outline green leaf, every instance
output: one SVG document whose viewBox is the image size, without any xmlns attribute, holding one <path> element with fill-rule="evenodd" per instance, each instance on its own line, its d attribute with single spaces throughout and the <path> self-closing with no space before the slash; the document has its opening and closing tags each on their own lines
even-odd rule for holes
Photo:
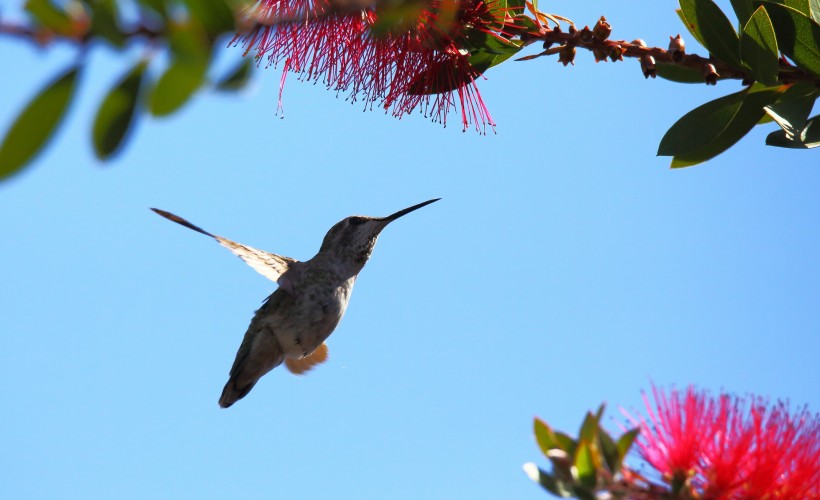
<svg viewBox="0 0 820 500">
<path fill-rule="evenodd" d="M 173 62 L 159 79 L 151 95 L 149 110 L 155 116 L 163 116 L 173 113 L 185 104 L 201 86 L 204 82 L 207 66 L 178 60 Z"/>
<path fill-rule="evenodd" d="M 596 416 L 590 412 L 588 412 L 580 428 L 578 440 L 581 441 L 593 442 L 597 435 L 599 425 Z"/>
<path fill-rule="evenodd" d="M 778 47 L 773 26 L 765 8 L 761 6 L 754 13 L 744 27 L 741 36 L 741 58 L 744 64 L 749 68 L 752 75 L 756 80 L 768 85 L 776 85 L 778 75 Z"/>
<path fill-rule="evenodd" d="M 782 87 L 772 88 L 757 84 L 740 92 L 728 95 L 702 105 L 686 114 L 669 129 L 661 141 L 658 152 L 658 156 L 673 156 L 672 167 L 677 168 L 696 165 L 716 156 L 732 146 L 754 127 L 764 114 L 763 107 L 772 103 L 786 89 Z"/>
<path fill-rule="evenodd" d="M 78 72 L 78 67 L 74 66 L 51 82 L 33 99 L 27 105 L 14 122 L 0 145 L 0 179 L 4 179 L 18 172 L 45 146 L 62 119 L 74 93 L 76 79 Z"/>
<path fill-rule="evenodd" d="M 57 33 L 63 33 L 67 34 L 72 32 L 73 28 L 72 22 L 69 16 L 66 12 L 52 4 L 49 0 L 27 0 L 25 4 L 25 10 L 42 26 L 48 28 Z"/>
<path fill-rule="evenodd" d="M 796 135 L 805 127 L 809 115 L 820 92 L 811 83 L 803 82 L 792 86 L 781 95 L 775 103 L 765 107 L 766 114 L 775 121 L 787 134 Z"/>
<path fill-rule="evenodd" d="M 656 75 L 662 78 L 679 83 L 704 83 L 704 77 L 701 71 L 675 64 L 667 64 L 658 62 L 656 65 Z"/>
<path fill-rule="evenodd" d="M 598 435 L 598 442 L 601 453 L 609 471 L 613 474 L 619 471 L 620 467 L 620 456 L 615 442 L 611 436 L 603 429 L 599 428 Z"/>
<path fill-rule="evenodd" d="M 573 476 L 583 485 L 590 488 L 595 487 L 597 480 L 597 471 L 593 455 L 594 453 L 589 442 L 584 440 L 580 440 L 574 457 L 573 466 Z"/>
<path fill-rule="evenodd" d="M 634 428 L 620 436 L 616 444 L 619 460 L 617 469 L 619 470 L 631 447 L 640 433 L 640 428 Z"/>
<path fill-rule="evenodd" d="M 556 437 L 552 429 L 545 422 L 538 418 L 534 418 L 534 433 L 539 447 L 545 456 L 550 449 L 559 447 Z"/>
<path fill-rule="evenodd" d="M 123 47 L 128 37 L 121 31 L 118 24 L 118 4 L 113 0 L 99 0 L 86 3 L 91 9 L 92 26 L 91 31 L 92 33 L 106 40 L 116 47 Z"/>
<path fill-rule="evenodd" d="M 814 148 L 820 146 L 820 114 L 808 120 L 805 126 L 797 134 L 791 134 L 783 129 L 773 132 L 767 136 L 766 145 L 795 149 L 805 149 Z"/>
<path fill-rule="evenodd" d="M 233 12 L 230 6 L 223 0 L 185 0 L 184 2 L 187 7 L 192 17 L 200 22 L 211 38 L 215 38 L 220 35 L 226 33 L 235 31 L 235 20 Z"/>
<path fill-rule="evenodd" d="M 746 25 L 748 21 L 754 13 L 755 8 L 753 4 L 753 0 L 731 0 L 732 5 L 739 22 L 739 25 L 741 28 Z"/>
<path fill-rule="evenodd" d="M 577 444 L 575 440 L 566 434 L 559 431 L 555 431 L 554 434 L 558 448 L 564 451 L 569 455 L 573 455 L 575 452 Z"/>
<path fill-rule="evenodd" d="M 138 0 L 138 2 L 141 6 L 146 7 L 165 20 L 168 16 L 166 1 L 164 0 Z"/>
<path fill-rule="evenodd" d="M 235 91 L 240 90 L 245 87 L 250 80 L 250 77 L 252 73 L 253 63 L 252 59 L 244 59 L 227 75 L 222 79 L 216 83 L 216 89 L 222 91 Z"/>
<path fill-rule="evenodd" d="M 734 28 L 729 20 L 716 4 L 711 0 L 680 0 L 681 12 L 687 26 L 699 42 L 718 59 L 736 68 L 741 68 L 739 38 Z"/>
<path fill-rule="evenodd" d="M 103 161 L 115 153 L 122 144 L 132 124 L 142 82 L 147 65 L 147 61 L 140 61 L 111 89 L 104 99 L 98 111 L 93 124 L 92 133 L 93 144 L 96 156 Z"/>
<path fill-rule="evenodd" d="M 811 19 L 794 9 L 774 2 L 763 2 L 770 17 L 775 30 L 779 49 L 803 69 L 816 76 L 820 77 L 820 26 Z"/>
<path fill-rule="evenodd" d="M 554 495 L 565 498 L 572 497 L 572 485 L 567 483 L 552 476 L 543 470 L 539 468 L 533 463 L 528 463 L 523 466 L 525 472 L 531 480 L 539 484 L 546 490 Z"/>
</svg>

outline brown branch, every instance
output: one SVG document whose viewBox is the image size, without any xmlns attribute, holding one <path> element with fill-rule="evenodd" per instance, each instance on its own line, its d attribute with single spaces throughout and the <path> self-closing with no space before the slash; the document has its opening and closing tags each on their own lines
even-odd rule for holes
<svg viewBox="0 0 820 500">
<path fill-rule="evenodd" d="M 673 65 L 697 71 L 704 75 L 704 83 L 713 84 L 720 79 L 738 79 L 750 84 L 754 79 L 748 72 L 736 69 L 717 59 L 703 57 L 696 54 L 685 54 L 682 50 L 648 47 L 640 40 L 629 42 L 622 40 L 608 40 L 610 28 L 603 17 L 594 29 L 585 28 L 578 30 L 571 26 L 568 32 L 562 31 L 558 25 L 554 30 L 542 25 L 540 33 L 522 33 L 518 34 L 527 44 L 536 41 L 543 42 L 546 50 L 541 55 L 559 54 L 559 61 L 565 64 L 571 63 L 574 58 L 574 47 L 585 49 L 595 54 L 596 61 L 622 61 L 625 57 L 636 58 L 646 61 L 652 60 L 656 63 Z M 781 83 L 809 82 L 820 87 L 820 78 L 788 63 L 781 57 L 778 78 Z M 655 76 L 654 68 L 644 68 L 645 77 Z M 602 31 L 598 29 L 602 23 L 607 27 Z M 676 43 L 673 37 L 671 46 Z M 552 48 L 557 43 L 560 47 Z"/>
</svg>

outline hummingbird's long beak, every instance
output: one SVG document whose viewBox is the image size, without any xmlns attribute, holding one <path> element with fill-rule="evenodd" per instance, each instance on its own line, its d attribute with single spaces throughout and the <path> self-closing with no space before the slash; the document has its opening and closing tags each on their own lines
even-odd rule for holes
<svg viewBox="0 0 820 500">
<path fill-rule="evenodd" d="M 411 212 L 430 204 L 436 202 L 442 198 L 435 198 L 437 199 L 432 199 L 399 211 L 393 214 L 383 218 L 381 220 L 386 224 L 395 220 Z"/>
</svg>

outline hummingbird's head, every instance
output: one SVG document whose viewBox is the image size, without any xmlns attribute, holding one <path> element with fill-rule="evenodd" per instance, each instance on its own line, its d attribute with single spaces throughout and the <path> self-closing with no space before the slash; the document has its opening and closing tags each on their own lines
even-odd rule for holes
<svg viewBox="0 0 820 500">
<path fill-rule="evenodd" d="M 351 216 L 344 219 L 333 226 L 326 235 L 321 246 L 319 253 L 332 256 L 333 260 L 345 266 L 346 270 L 355 275 L 364 267 L 372 252 L 381 231 L 391 222 L 415 210 L 439 200 L 440 199 L 432 199 L 405 209 L 386 217 Z"/>
</svg>

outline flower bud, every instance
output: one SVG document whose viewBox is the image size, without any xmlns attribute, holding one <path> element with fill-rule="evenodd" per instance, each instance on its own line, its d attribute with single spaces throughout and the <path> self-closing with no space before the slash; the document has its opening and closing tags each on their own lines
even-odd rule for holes
<svg viewBox="0 0 820 500">
<path fill-rule="evenodd" d="M 566 66 L 569 64 L 574 64 L 575 54 L 576 56 L 576 50 L 574 45 L 568 44 L 563 47 L 559 53 L 559 62 Z"/>
<path fill-rule="evenodd" d="M 640 62 L 642 71 L 646 79 L 650 77 L 655 78 L 657 74 L 657 71 L 654 57 L 650 55 L 646 55 L 641 57 Z"/>
<path fill-rule="evenodd" d="M 719 76 L 714 65 L 710 63 L 703 65 L 702 71 L 705 81 L 707 85 L 716 85 Z"/>
<path fill-rule="evenodd" d="M 611 25 L 607 21 L 603 15 L 597 22 L 593 28 L 592 32 L 594 37 L 602 41 L 608 39 L 612 31 Z"/>
<path fill-rule="evenodd" d="M 670 37 L 670 41 L 668 49 L 672 56 L 673 61 L 677 62 L 681 61 L 685 52 L 685 44 L 679 33 L 676 37 Z"/>
</svg>

